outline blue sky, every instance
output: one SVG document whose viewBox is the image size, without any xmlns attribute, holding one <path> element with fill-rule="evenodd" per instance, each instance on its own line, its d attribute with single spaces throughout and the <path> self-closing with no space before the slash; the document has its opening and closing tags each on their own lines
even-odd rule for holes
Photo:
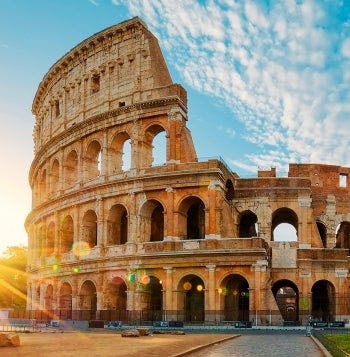
<svg viewBox="0 0 350 357">
<path fill-rule="evenodd" d="M 189 125 L 199 157 L 222 156 L 232 169 L 242 176 L 253 176 L 258 168 L 276 166 L 279 174 L 284 176 L 289 162 L 318 162 L 350 166 L 349 136 L 350 132 L 350 1 L 297 1 L 293 0 L 241 1 L 221 0 L 213 1 L 133 0 L 0 0 L 0 115 L 2 138 L 0 145 L 2 156 L 1 162 L 0 213 L 2 232 L 0 251 L 10 244 L 27 244 L 23 222 L 30 209 L 31 195 L 27 179 L 30 163 L 33 157 L 32 130 L 34 121 L 30 111 L 32 101 L 38 84 L 51 65 L 79 42 L 102 29 L 134 16 L 142 18 L 158 38 L 174 82 L 180 83 L 188 90 L 189 104 Z"/>
</svg>

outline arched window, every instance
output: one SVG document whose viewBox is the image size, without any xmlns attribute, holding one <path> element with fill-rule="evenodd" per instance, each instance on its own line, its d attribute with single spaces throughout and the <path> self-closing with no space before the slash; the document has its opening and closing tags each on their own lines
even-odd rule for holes
<svg viewBox="0 0 350 357">
<path fill-rule="evenodd" d="M 87 242 L 91 248 L 97 245 L 97 217 L 96 213 L 92 210 L 89 210 L 84 214 L 82 224 L 82 241 Z"/>
<path fill-rule="evenodd" d="M 336 233 L 336 248 L 350 249 L 350 223 L 345 221 L 343 221 L 337 226 Z"/>
<path fill-rule="evenodd" d="M 256 237 L 257 235 L 257 216 L 252 211 L 248 210 L 249 211 L 245 211 L 240 214 L 239 231 L 239 237 L 244 238 Z"/>
<path fill-rule="evenodd" d="M 47 172 L 45 168 L 42 173 L 40 182 L 39 186 L 40 188 L 40 196 L 43 200 L 44 199 L 46 198 L 47 190 Z"/>
<path fill-rule="evenodd" d="M 272 224 L 271 228 L 272 232 L 272 237 L 273 241 L 281 242 L 290 241 L 298 241 L 298 218 L 295 212 L 288 208 L 280 208 L 273 213 L 272 218 Z"/>
<path fill-rule="evenodd" d="M 123 145 L 122 158 L 122 171 L 127 171 L 131 169 L 131 139 L 126 139 Z"/>
<path fill-rule="evenodd" d="M 108 218 L 108 222 L 107 245 L 113 245 L 124 244 L 127 242 L 128 232 L 128 219 L 127 212 L 126 208 L 122 205 L 117 204 L 113 206 L 110 210 Z"/>
<path fill-rule="evenodd" d="M 179 217 L 179 235 L 187 239 L 205 239 L 205 208 L 204 204 L 200 198 L 192 196 L 187 198 L 182 201 L 179 207 L 180 216 Z"/>
<path fill-rule="evenodd" d="M 163 127 L 157 124 L 155 124 L 148 128 L 145 134 L 142 152 L 142 167 L 157 166 L 166 163 L 167 159 L 167 146 L 166 133 Z"/>
<path fill-rule="evenodd" d="M 78 156 L 75 150 L 72 150 L 67 156 L 64 168 L 65 172 L 65 181 L 68 187 L 72 186 L 73 185 L 77 182 L 78 178 Z"/>
<path fill-rule="evenodd" d="M 318 221 L 316 222 L 319 234 L 324 248 L 328 247 L 327 246 L 327 231 L 326 227 L 322 222 Z"/>
<path fill-rule="evenodd" d="M 72 217 L 69 215 L 64 218 L 64 219 L 61 226 L 61 240 L 60 249 L 61 253 L 65 253 L 70 251 L 72 248 L 74 240 L 74 228 L 73 221 Z"/>
<path fill-rule="evenodd" d="M 45 294 L 45 309 L 49 314 L 47 315 L 49 315 L 53 307 L 53 287 L 51 284 L 47 286 Z"/>
<path fill-rule="evenodd" d="M 311 290 L 312 296 L 312 317 L 320 320 L 326 322 L 334 321 L 335 314 L 336 308 L 335 290 L 334 285 L 330 282 L 326 280 L 318 280 L 313 286 Z"/>
<path fill-rule="evenodd" d="M 151 241 L 162 241 L 164 237 L 164 209 L 161 203 L 156 200 L 149 200 L 142 206 L 140 215 L 142 228 L 143 232 L 143 236 L 148 238 L 150 242 Z"/>
<path fill-rule="evenodd" d="M 232 182 L 230 179 L 226 181 L 226 188 L 225 197 L 228 201 L 232 201 L 234 197 L 234 187 Z"/>
<path fill-rule="evenodd" d="M 61 319 L 71 319 L 72 317 L 72 288 L 70 284 L 66 282 L 64 282 L 61 287 L 59 293 L 59 301 L 60 315 Z"/>
<path fill-rule="evenodd" d="M 80 310 L 83 310 L 85 315 L 86 315 L 84 319 L 88 320 L 97 318 L 96 317 L 97 305 L 97 293 L 95 284 L 90 280 L 86 280 L 82 285 L 80 290 L 79 297 L 80 297 L 79 306 Z"/>
<path fill-rule="evenodd" d="M 56 158 L 53 162 L 51 169 L 51 192 L 56 194 L 59 186 L 59 163 L 57 159 Z"/>
<path fill-rule="evenodd" d="M 110 173 L 118 173 L 118 172 L 130 170 L 131 166 L 131 140 L 129 134 L 126 132 L 122 132 L 115 135 L 112 141 L 109 149 L 110 169 Z"/>
<path fill-rule="evenodd" d="M 46 255 L 48 256 L 54 253 L 55 239 L 55 224 L 54 222 L 50 222 L 47 229 L 46 244 Z"/>
<path fill-rule="evenodd" d="M 101 157 L 101 147 L 100 143 L 96 140 L 93 140 L 88 146 L 84 160 L 85 176 L 86 179 L 89 180 L 97 178 L 101 173 L 102 162 Z"/>
<path fill-rule="evenodd" d="M 110 316 L 109 317 L 110 320 L 119 320 L 117 321 L 125 320 L 127 312 L 126 310 L 127 304 L 127 286 L 124 280 L 120 276 L 116 276 L 112 278 L 112 280 L 107 286 L 104 302 Z M 103 314 L 103 311 L 99 312 Z"/>
</svg>

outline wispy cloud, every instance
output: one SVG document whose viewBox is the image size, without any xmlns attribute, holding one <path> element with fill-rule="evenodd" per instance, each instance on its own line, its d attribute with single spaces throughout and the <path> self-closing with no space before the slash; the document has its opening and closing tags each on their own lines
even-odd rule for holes
<svg viewBox="0 0 350 357">
<path fill-rule="evenodd" d="M 259 147 L 259 153 L 247 154 L 246 159 L 250 164 L 258 166 L 275 166 L 285 169 L 287 162 L 326 162 L 350 165 L 350 150 L 348 150 L 350 134 L 350 19 L 349 11 L 343 12 L 341 1 L 328 2 L 309 0 L 283 0 L 264 3 L 251 1 L 208 0 L 204 2 L 159 0 L 129 0 L 128 7 L 131 15 L 141 15 L 168 51 L 167 56 L 182 74 L 185 82 L 196 89 L 221 99 L 244 124 L 244 138 Z M 123 1 L 113 0 L 116 5 Z"/>
<path fill-rule="evenodd" d="M 88 2 L 89 2 L 95 6 L 99 6 L 98 1 L 96 0 L 88 0 Z"/>
</svg>

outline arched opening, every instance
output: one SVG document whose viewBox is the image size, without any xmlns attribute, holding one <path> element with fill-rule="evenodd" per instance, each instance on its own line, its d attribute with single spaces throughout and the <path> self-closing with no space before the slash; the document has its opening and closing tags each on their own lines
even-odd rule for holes
<svg viewBox="0 0 350 357">
<path fill-rule="evenodd" d="M 256 237 L 257 235 L 257 216 L 252 211 L 248 210 L 249 211 L 245 211 L 240 214 L 239 229 L 239 237 L 241 238 L 245 238 Z"/>
<path fill-rule="evenodd" d="M 205 288 L 203 280 L 199 277 L 195 275 L 187 275 L 181 279 L 178 287 L 178 291 L 182 293 L 182 303 L 180 300 L 180 306 L 183 305 L 184 315 L 184 320 L 190 323 L 203 322 L 205 317 L 204 309 L 205 303 L 204 290 Z"/>
<path fill-rule="evenodd" d="M 57 159 L 56 158 L 53 162 L 51 169 L 51 192 L 53 193 L 57 193 L 59 185 L 59 163 Z"/>
<path fill-rule="evenodd" d="M 65 172 L 65 181 L 68 187 L 72 186 L 73 185 L 77 182 L 78 178 L 78 156 L 75 150 L 72 150 L 67 156 L 64 168 Z"/>
<path fill-rule="evenodd" d="M 272 240 L 277 242 L 294 241 L 298 241 L 298 218 L 295 212 L 288 208 L 280 208 L 273 213 L 272 218 L 271 232 Z"/>
<path fill-rule="evenodd" d="M 64 283 L 63 283 L 60 289 L 59 296 L 60 319 L 71 319 L 72 317 L 72 288 L 70 284 L 66 282 Z"/>
<path fill-rule="evenodd" d="M 336 248 L 350 249 L 350 223 L 345 221 L 343 221 L 337 226 L 336 233 Z"/>
<path fill-rule="evenodd" d="M 220 295 L 221 304 L 224 308 L 224 320 L 229 321 L 249 321 L 249 285 L 246 279 L 240 275 L 236 274 L 230 274 L 223 280 L 218 291 Z"/>
<path fill-rule="evenodd" d="M 112 173 L 118 173 L 118 172 L 130 170 L 131 166 L 131 140 L 129 134 L 126 132 L 122 132 L 115 135 L 113 139 L 109 150 L 110 152 L 109 156 L 111 161 L 111 169 Z"/>
<path fill-rule="evenodd" d="M 332 283 L 326 280 L 318 280 L 313 286 L 311 291 L 312 295 L 312 315 L 315 320 L 327 322 L 334 321 L 335 309 L 335 289 Z"/>
<path fill-rule="evenodd" d="M 205 239 L 205 206 L 201 199 L 192 196 L 185 199 L 181 204 L 179 209 L 180 213 L 179 222 L 180 220 L 180 236 L 184 236 L 187 239 Z"/>
<path fill-rule="evenodd" d="M 226 182 L 226 189 L 225 196 L 226 200 L 231 201 L 233 200 L 234 196 L 234 187 L 232 182 L 229 178 Z"/>
<path fill-rule="evenodd" d="M 297 323 L 299 320 L 299 294 L 297 286 L 291 281 L 287 280 L 281 280 L 274 283 L 272 287 L 272 291 L 283 320 L 293 323 Z"/>
<path fill-rule="evenodd" d="M 152 144 L 153 148 L 152 156 L 153 160 L 152 162 L 152 166 L 157 166 L 164 165 L 166 162 L 166 133 L 165 131 L 161 131 L 161 132 L 154 136 Z"/>
<path fill-rule="evenodd" d="M 163 127 L 157 124 L 156 124 L 149 127 L 145 133 L 143 145 L 143 167 L 155 166 L 160 165 L 166 163 L 167 159 L 167 152 L 166 154 L 167 146 L 166 133 Z"/>
<path fill-rule="evenodd" d="M 50 222 L 47 229 L 46 244 L 46 256 L 48 256 L 54 253 L 55 239 L 55 224 L 54 222 Z"/>
<path fill-rule="evenodd" d="M 144 312 L 148 316 L 144 316 L 144 319 L 151 321 L 158 321 L 162 320 L 163 298 L 162 283 L 157 277 L 153 276 L 143 275 L 145 276 L 141 276 L 140 281 L 143 286 L 144 291 L 142 305 L 146 307 Z"/>
<path fill-rule="evenodd" d="M 164 237 L 164 209 L 162 204 L 158 201 L 153 199 L 148 201 L 142 206 L 140 218 L 141 224 L 141 229 L 144 237 L 149 237 L 149 241 L 162 241 Z"/>
<path fill-rule="evenodd" d="M 41 225 L 40 225 L 37 231 L 36 248 L 36 256 L 37 258 L 41 258 L 45 253 L 45 242 L 44 227 Z"/>
<path fill-rule="evenodd" d="M 89 244 L 89 247 L 93 247 L 97 245 L 97 217 L 96 213 L 92 210 L 88 210 L 84 215 L 83 217 L 82 226 L 82 241 L 83 241 Z"/>
<path fill-rule="evenodd" d="M 162 241 L 164 237 L 164 216 L 162 204 L 159 203 L 158 202 L 151 215 L 151 230 L 150 241 L 154 242 L 155 241 Z"/>
<path fill-rule="evenodd" d="M 40 197 L 43 199 L 47 198 L 46 197 L 47 191 L 46 193 L 47 187 L 47 174 L 46 169 L 44 169 L 41 176 L 40 185 L 39 183 L 40 191 Z"/>
<path fill-rule="evenodd" d="M 107 237 L 107 245 L 115 245 L 124 244 L 127 242 L 128 232 L 128 222 L 127 209 L 122 205 L 119 204 L 112 206 L 109 212 L 108 220 Z"/>
<path fill-rule="evenodd" d="M 60 251 L 61 253 L 65 253 L 69 252 L 72 248 L 74 240 L 74 228 L 73 221 L 72 217 L 69 215 L 64 218 L 64 219 L 61 226 L 61 238 Z"/>
<path fill-rule="evenodd" d="M 85 176 L 86 180 L 89 180 L 97 178 L 100 175 L 101 171 L 101 146 L 99 142 L 95 140 L 88 145 L 84 161 L 85 172 Z"/>
<path fill-rule="evenodd" d="M 109 314 L 108 318 L 112 321 L 122 321 L 126 320 L 127 295 L 127 286 L 123 279 L 117 276 L 112 279 L 112 280 L 107 287 L 107 292 L 105 296 L 105 305 L 108 311 L 109 309 Z"/>
<path fill-rule="evenodd" d="M 53 287 L 50 283 L 50 285 L 48 285 L 46 289 L 44 301 L 45 307 L 45 309 L 48 314 L 49 317 L 50 315 L 50 311 L 52 317 L 53 301 Z"/>
<path fill-rule="evenodd" d="M 94 319 L 96 318 L 97 304 L 97 294 L 95 284 L 90 280 L 86 280 L 82 285 L 80 290 L 79 297 L 79 307 L 81 311 L 82 309 L 82 316 L 87 320 Z"/>
<path fill-rule="evenodd" d="M 327 231 L 326 227 L 322 222 L 318 221 L 316 222 L 319 234 L 324 248 L 328 247 L 327 246 Z"/>
</svg>

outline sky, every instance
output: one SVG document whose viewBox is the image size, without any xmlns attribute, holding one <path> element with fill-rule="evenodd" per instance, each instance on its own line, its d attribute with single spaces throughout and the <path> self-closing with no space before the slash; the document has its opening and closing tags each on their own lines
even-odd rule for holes
<svg viewBox="0 0 350 357">
<path fill-rule="evenodd" d="M 182 84 L 188 92 L 189 108 L 189 125 L 199 158 L 222 157 L 232 170 L 242 177 L 254 177 L 258 168 L 276 167 L 279 176 L 287 175 L 289 162 L 337 164 L 350 167 L 349 137 L 350 132 L 350 1 L 327 0 L 273 0 L 249 1 L 217 0 L 213 1 L 161 0 L 0 0 L 0 110 L 1 134 L 0 216 L 1 224 L 0 253 L 9 245 L 28 244 L 23 222 L 31 207 L 31 193 L 28 181 L 28 173 L 33 156 L 32 132 L 34 121 L 31 111 L 32 102 L 39 83 L 52 64 L 84 39 L 105 28 L 138 15 L 157 37 L 174 82 Z"/>
</svg>

